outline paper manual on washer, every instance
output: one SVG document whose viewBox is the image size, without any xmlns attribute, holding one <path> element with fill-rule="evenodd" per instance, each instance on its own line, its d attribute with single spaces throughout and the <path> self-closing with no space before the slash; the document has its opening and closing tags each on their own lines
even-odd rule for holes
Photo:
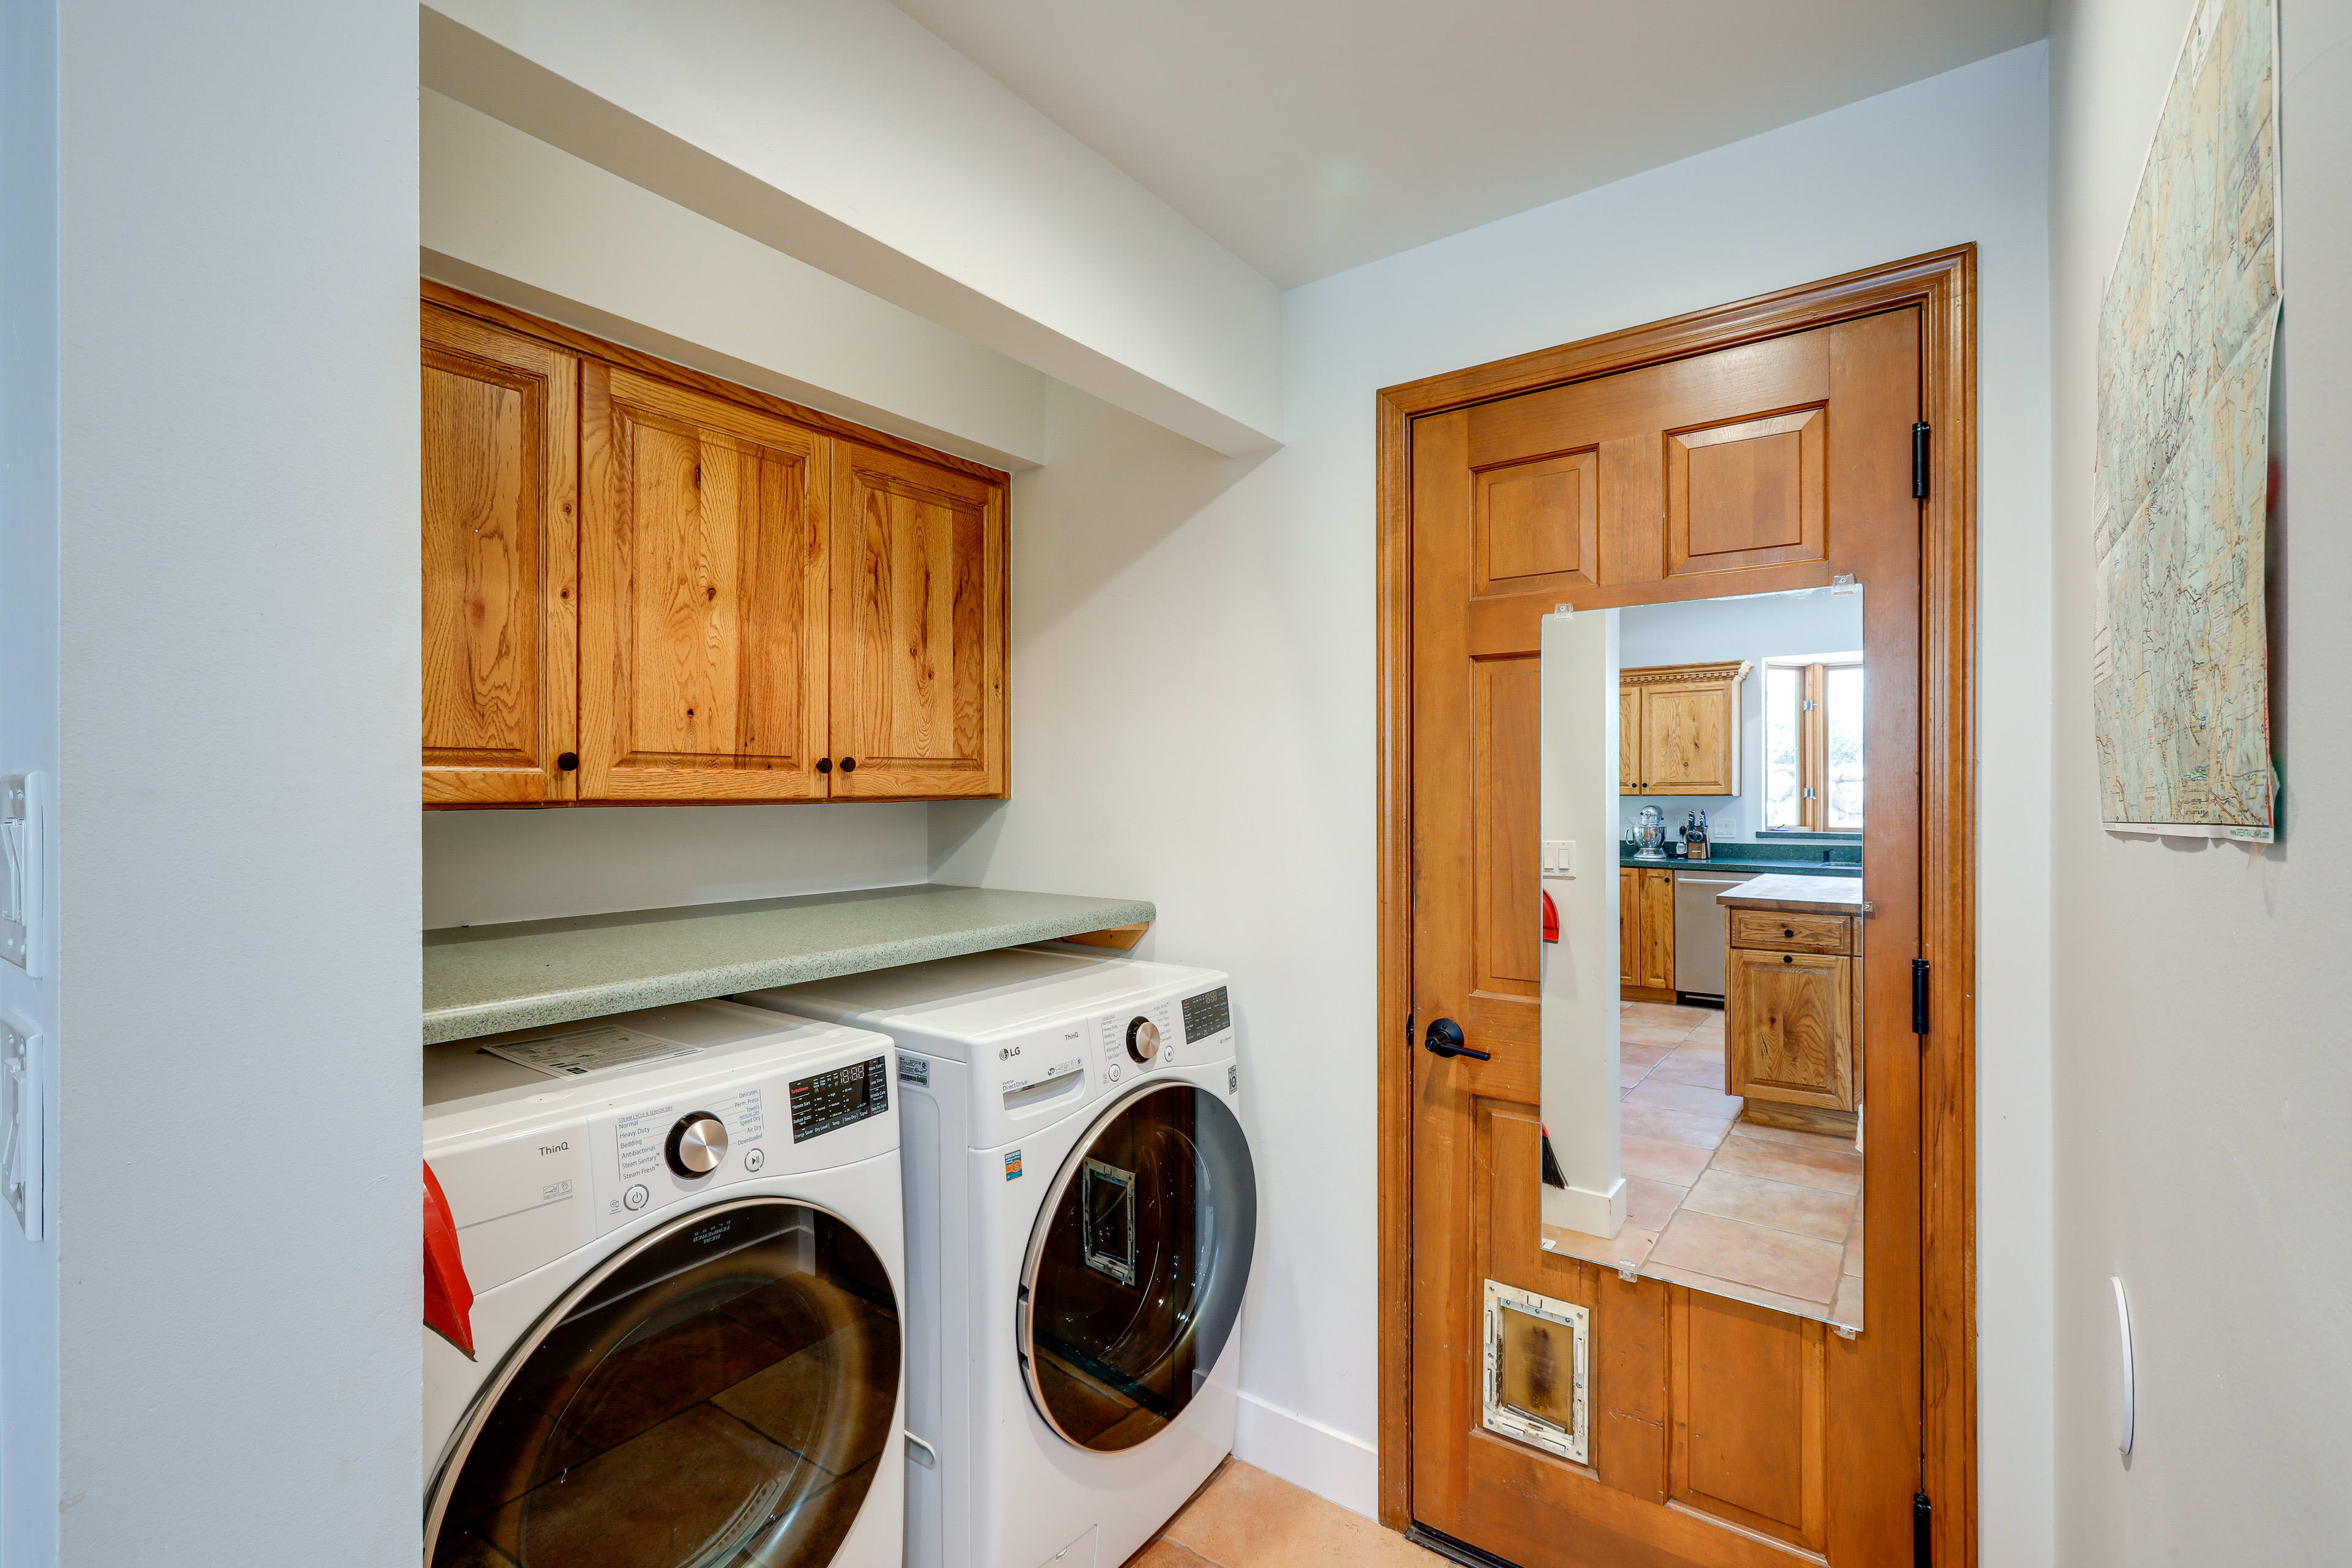
<svg viewBox="0 0 2352 1568">
<path fill-rule="evenodd" d="M 708 1047 L 668 1039 L 620 1026 L 594 1026 L 515 1043 L 482 1047 L 482 1051 L 551 1077 L 567 1078 L 620 1067 L 694 1055 Z"/>
</svg>

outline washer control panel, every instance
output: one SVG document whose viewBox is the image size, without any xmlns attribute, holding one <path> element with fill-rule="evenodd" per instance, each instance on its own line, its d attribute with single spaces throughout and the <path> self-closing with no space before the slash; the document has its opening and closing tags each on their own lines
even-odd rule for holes
<svg viewBox="0 0 2352 1568">
<path fill-rule="evenodd" d="M 795 1143 L 830 1132 L 888 1110 L 888 1074 L 885 1058 L 878 1057 L 791 1082 L 789 1089 L 793 1140 Z"/>
<path fill-rule="evenodd" d="M 1189 1044 L 1213 1037 L 1231 1028 L 1228 989 L 1223 985 L 1183 999 L 1181 1003 L 1185 1040 Z"/>
</svg>

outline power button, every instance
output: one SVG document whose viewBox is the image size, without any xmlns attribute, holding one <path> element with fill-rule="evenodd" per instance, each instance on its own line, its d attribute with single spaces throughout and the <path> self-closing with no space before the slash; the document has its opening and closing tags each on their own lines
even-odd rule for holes
<svg viewBox="0 0 2352 1568">
<path fill-rule="evenodd" d="M 649 1201 L 649 1190 L 644 1184 L 636 1184 L 629 1187 L 624 1194 L 623 1200 L 625 1207 L 633 1212 L 642 1210 Z"/>
</svg>

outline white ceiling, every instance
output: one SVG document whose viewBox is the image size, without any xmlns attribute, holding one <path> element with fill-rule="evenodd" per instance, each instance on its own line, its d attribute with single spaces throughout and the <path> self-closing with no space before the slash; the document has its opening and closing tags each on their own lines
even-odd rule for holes
<svg viewBox="0 0 2352 1568">
<path fill-rule="evenodd" d="M 903 10 L 1281 286 L 1292 287 L 1944 71 L 2043 37 L 2047 0 L 898 0 Z"/>
</svg>

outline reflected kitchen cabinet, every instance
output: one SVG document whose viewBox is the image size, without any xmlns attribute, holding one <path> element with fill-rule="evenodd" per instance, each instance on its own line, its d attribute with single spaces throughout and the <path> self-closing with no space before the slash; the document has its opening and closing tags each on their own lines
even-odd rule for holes
<svg viewBox="0 0 2352 1568">
<path fill-rule="evenodd" d="M 1621 994 L 1625 999 L 1673 1002 L 1675 946 L 1674 872 L 1669 868 L 1621 868 Z"/>
<path fill-rule="evenodd" d="M 1721 896 L 1728 939 L 1726 997 L 1726 1093 L 1745 1098 L 1747 1121 L 1813 1131 L 1852 1135 L 1860 1095 L 1858 1067 L 1862 1021 L 1860 882 L 1832 879 L 1774 875 L 1753 879 Z"/>
<path fill-rule="evenodd" d="M 1748 660 L 1717 663 L 1628 668 L 1620 672 L 1620 763 L 1622 794 L 1682 796 L 1736 795 L 1740 793 L 1741 686 L 1751 667 Z"/>
</svg>

